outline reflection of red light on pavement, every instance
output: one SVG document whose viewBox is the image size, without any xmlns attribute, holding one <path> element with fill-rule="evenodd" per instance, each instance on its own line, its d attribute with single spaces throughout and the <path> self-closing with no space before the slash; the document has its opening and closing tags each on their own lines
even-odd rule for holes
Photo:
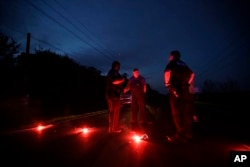
<svg viewBox="0 0 250 167">
<path fill-rule="evenodd" d="M 236 144 L 233 144 L 229 146 L 228 145 L 228 150 L 234 150 L 237 151 L 235 150 L 240 151 L 250 151 L 250 146 L 246 144 L 242 143 L 238 144 L 240 143 Z"/>
</svg>

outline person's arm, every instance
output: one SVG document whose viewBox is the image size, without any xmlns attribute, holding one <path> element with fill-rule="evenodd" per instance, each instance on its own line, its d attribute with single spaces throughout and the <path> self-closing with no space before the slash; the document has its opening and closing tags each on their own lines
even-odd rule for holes
<svg viewBox="0 0 250 167">
<path fill-rule="evenodd" d="M 124 82 L 126 80 L 123 78 L 121 79 L 117 79 L 112 82 L 112 84 L 117 85 L 118 85 Z"/>
<path fill-rule="evenodd" d="M 147 84 L 145 78 L 143 78 L 144 82 L 143 80 L 144 84 L 143 85 L 143 90 L 146 95 L 147 88 Z"/>
<path fill-rule="evenodd" d="M 170 70 L 166 71 L 164 73 L 164 84 L 167 88 L 170 84 L 169 83 L 171 72 Z"/>
<path fill-rule="evenodd" d="M 177 98 L 178 96 L 178 95 L 174 87 L 170 85 L 169 81 L 170 81 L 171 72 L 172 71 L 168 70 L 164 72 L 164 84 L 168 89 L 169 91 L 173 93 Z"/>
<path fill-rule="evenodd" d="M 130 84 L 131 80 L 129 80 L 126 86 L 123 91 L 125 93 L 129 91 L 130 89 Z"/>
<path fill-rule="evenodd" d="M 193 81 L 195 76 L 194 72 L 193 71 L 190 77 L 188 82 L 190 86 L 191 83 L 192 84 Z"/>
<path fill-rule="evenodd" d="M 143 88 L 144 93 L 146 93 L 147 89 L 146 83 Z"/>
</svg>

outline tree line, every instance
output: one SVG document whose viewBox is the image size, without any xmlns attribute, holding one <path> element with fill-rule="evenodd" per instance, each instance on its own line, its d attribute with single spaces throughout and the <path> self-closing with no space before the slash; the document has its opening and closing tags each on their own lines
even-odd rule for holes
<svg viewBox="0 0 250 167">
<path fill-rule="evenodd" d="M 68 104 L 72 106 L 78 106 L 83 105 L 91 107 L 96 106 L 106 107 L 105 92 L 105 82 L 106 84 L 105 76 L 101 75 L 101 71 L 94 67 L 81 65 L 66 55 L 61 55 L 49 50 L 45 50 L 37 49 L 34 54 L 19 53 L 20 44 L 13 39 L 0 32 L 0 70 L 1 84 L 0 88 L 1 96 L 0 94 L 1 99 L 20 96 L 19 97 L 28 95 L 30 99 L 39 99 L 49 106 L 56 105 L 63 105 Z M 159 93 L 153 89 L 148 85 L 148 93 L 153 95 Z M 124 75 L 125 79 L 127 76 L 125 73 Z"/>
<path fill-rule="evenodd" d="M 12 97 L 29 95 L 30 98 L 35 99 L 41 99 L 47 102 L 65 104 L 67 103 L 72 104 L 97 105 L 101 102 L 103 104 L 105 100 L 105 76 L 101 76 L 101 71 L 93 67 L 81 65 L 66 55 L 61 55 L 49 50 L 35 50 L 34 54 L 19 53 L 19 49 L 20 45 L 16 41 L 0 32 L 0 68 L 1 84 L 0 89 L 1 95 L 1 99 Z"/>
</svg>

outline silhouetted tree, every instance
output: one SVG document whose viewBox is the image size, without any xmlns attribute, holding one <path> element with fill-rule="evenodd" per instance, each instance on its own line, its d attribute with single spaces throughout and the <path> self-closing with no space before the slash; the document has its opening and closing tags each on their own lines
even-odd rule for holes
<svg viewBox="0 0 250 167">
<path fill-rule="evenodd" d="M 210 80 L 206 80 L 203 85 L 202 92 L 205 93 L 233 93 L 238 92 L 240 91 L 236 80 L 230 80 L 232 79 L 228 80 L 227 80 L 223 82 L 217 82 Z"/>
<path fill-rule="evenodd" d="M 210 80 L 205 80 L 203 84 L 202 91 L 204 93 L 215 93 L 217 89 L 217 86 L 215 85 L 217 85 L 214 81 Z"/>
<path fill-rule="evenodd" d="M 106 107 L 105 92 L 106 77 L 101 75 L 101 71 L 93 67 L 81 65 L 66 55 L 61 55 L 49 50 L 43 50 L 41 49 L 35 50 L 35 53 L 31 54 L 22 53 L 17 55 L 20 44 L 19 44 L 12 39 L 0 33 L 0 58 L 1 96 L 4 92 L 12 96 L 20 95 L 22 96 L 28 94 L 30 95 L 30 100 L 35 99 L 41 100 L 45 106 L 51 107 L 55 106 L 55 107 L 67 105 L 75 108 L 80 112 L 90 112 L 90 110 L 94 110 Z M 158 93 L 148 87 L 149 94 L 156 94 Z M 122 76 L 127 79 L 128 75 L 126 73 Z"/>
<path fill-rule="evenodd" d="M 18 52 L 18 50 L 20 46 L 14 39 L 7 36 L 0 32 L 0 58 L 1 68 L 9 68 L 13 67 L 15 62 L 14 61 L 14 57 Z"/>
<path fill-rule="evenodd" d="M 23 75 L 28 75 L 29 89 L 30 94 L 34 97 L 41 98 L 46 100 L 49 106 L 55 105 L 59 105 L 70 104 L 78 108 L 83 106 L 91 108 L 91 107 L 100 105 L 97 103 L 104 103 L 105 99 L 105 80 L 100 71 L 94 67 L 89 67 L 78 64 L 67 56 L 63 56 L 55 53 L 49 50 L 36 50 L 35 54 L 27 55 L 23 54 L 18 57 L 18 65 L 21 72 L 21 68 L 25 69 L 28 73 Z"/>
<path fill-rule="evenodd" d="M 236 93 L 240 91 L 236 80 L 227 80 L 227 81 L 220 83 L 219 84 L 219 91 L 222 93 Z"/>
<path fill-rule="evenodd" d="M 4 96 L 13 94 L 13 92 L 15 92 L 15 74 L 15 56 L 18 52 L 18 50 L 20 46 L 15 40 L 7 36 L 0 32 L 0 72 L 1 82 L 0 89 L 1 95 Z"/>
</svg>

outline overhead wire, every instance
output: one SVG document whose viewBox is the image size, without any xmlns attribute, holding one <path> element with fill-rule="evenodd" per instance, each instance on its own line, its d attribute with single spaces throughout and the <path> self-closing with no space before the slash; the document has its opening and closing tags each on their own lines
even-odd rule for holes
<svg viewBox="0 0 250 167">
<path fill-rule="evenodd" d="M 33 3 L 28 0 L 25 0 L 27 3 L 40 12 L 44 15 L 46 16 L 54 22 L 58 24 L 59 26 L 63 28 L 67 31 L 73 35 L 82 42 L 86 44 L 101 54 L 105 56 L 108 60 L 112 61 L 112 59 L 104 53 L 94 46 L 92 45 L 88 42 L 80 37 L 75 33 L 64 25 L 52 17 L 43 10 L 37 6 Z"/>
<path fill-rule="evenodd" d="M 202 62 L 200 65 L 201 70 L 195 75 L 199 76 L 203 75 L 209 72 L 211 69 L 208 70 L 209 67 L 213 67 L 221 63 L 226 58 L 227 54 L 225 54 L 228 49 L 229 48 L 233 48 L 233 47 L 235 44 L 235 40 L 233 39 L 231 39 L 231 42 L 227 44 L 227 45 L 223 47 L 225 48 L 221 48 L 217 47 L 217 48 L 222 50 L 216 52 L 218 53 L 214 54 L 214 50 L 214 49 L 211 48 L 211 51 L 210 51 L 206 53 L 213 52 L 210 54 L 213 54 L 216 56 L 207 57 L 209 58 L 211 58 Z M 233 38 L 232 35 L 236 28 L 236 26 L 232 31 L 228 33 L 227 37 L 224 38 L 224 41 L 228 41 L 230 39 L 228 38 Z"/>
<path fill-rule="evenodd" d="M 85 24 L 84 24 L 71 14 L 70 14 L 68 10 L 65 9 L 65 7 L 63 7 L 63 5 L 56 0 L 54 0 L 58 6 L 59 6 L 69 15 L 73 18 L 88 32 L 89 32 L 89 34 L 85 32 L 84 33 L 81 29 L 74 25 L 74 27 L 78 29 L 79 31 L 85 35 L 87 35 L 92 41 L 103 49 L 111 55 L 109 58 L 113 60 L 117 59 L 118 56 L 119 58 L 121 54 L 119 53 L 113 53 L 107 49 L 106 48 L 104 45 L 99 42 L 98 42 L 91 37 L 91 35 L 94 36 L 92 32 L 90 31 L 89 30 Z M 68 20 L 65 16 L 62 15 L 64 14 L 59 14 L 61 13 L 57 11 L 58 14 L 62 17 L 66 19 L 67 21 L 72 23 L 73 24 L 72 22 Z M 133 67 L 129 67 L 131 66 L 125 63 L 123 63 L 123 67 L 124 66 L 128 68 L 132 68 Z M 54 10 L 56 11 L 55 7 Z"/>
<path fill-rule="evenodd" d="M 53 1 L 59 6 L 70 16 L 82 26 L 88 33 L 82 31 L 81 29 L 77 28 L 81 32 L 89 37 L 89 39 L 90 39 L 96 44 L 101 47 L 107 52 L 111 55 L 115 55 L 117 54 L 112 51 L 109 50 L 111 49 L 107 49 L 107 48 L 103 43 L 99 41 L 87 27 L 87 26 L 80 21 L 75 17 L 67 10 L 66 10 L 64 6 L 56 0 Z M 94 37 L 91 37 L 92 36 Z M 96 39 L 98 40 L 95 40 Z"/>
<path fill-rule="evenodd" d="M 238 40 L 236 40 L 232 39 L 232 42 L 231 42 L 226 46 L 223 48 L 223 50 L 217 53 L 219 55 L 215 56 L 218 59 L 214 59 L 214 58 L 210 61 L 209 62 L 205 62 L 204 68 L 198 74 L 197 72 L 197 76 L 204 76 L 205 74 L 216 75 L 219 73 L 220 69 L 225 69 L 226 67 L 230 67 L 228 63 L 226 64 L 227 61 L 229 61 L 229 58 L 233 60 L 236 58 L 238 58 L 238 55 L 233 53 L 240 48 L 244 47 L 248 42 L 250 40 L 248 40 L 239 46 L 237 46 L 238 42 Z M 226 54 L 226 49 L 227 51 L 229 47 L 230 48 L 233 50 Z M 246 36 L 243 34 L 241 34 L 241 37 L 244 38 Z M 222 64 L 221 66 L 221 62 L 224 62 L 223 66 Z M 236 46 L 238 47 L 233 47 Z M 241 39 L 243 40 L 245 39 Z M 209 67 L 209 71 L 208 69 Z"/>
<path fill-rule="evenodd" d="M 54 49 L 62 52 L 63 53 L 65 54 L 63 55 L 68 55 L 68 53 L 64 50 L 46 41 L 40 39 L 32 34 L 31 35 L 31 39 L 33 39 L 37 41 L 47 45 Z M 27 33 L 20 31 L 17 30 L 8 26 L 7 28 L 13 32 L 21 34 L 24 36 L 26 37 L 24 38 L 26 41 L 27 35 Z M 80 59 L 76 57 L 71 55 L 71 57 L 72 57 L 77 60 Z M 17 42 L 18 44 L 18 41 Z"/>
<path fill-rule="evenodd" d="M 213 74 L 213 76 L 217 76 L 224 70 L 226 70 L 230 68 L 234 68 L 236 67 L 232 66 L 240 61 L 246 61 L 241 58 L 243 57 L 239 58 L 239 50 L 242 49 L 243 51 L 243 48 L 249 46 L 250 39 L 247 39 L 238 46 L 234 48 L 233 49 L 230 53 L 222 55 L 218 61 L 216 61 L 212 69 L 209 70 L 211 71 L 206 71 L 205 75 L 206 74 Z M 224 62 L 223 66 L 221 65 L 219 60 L 223 61 Z M 241 64 L 237 64 L 238 67 L 239 66 Z M 248 53 L 244 53 L 246 54 Z M 244 55 L 246 56 L 248 55 Z M 229 73 L 228 75 L 230 75 Z M 204 73 L 203 74 L 204 76 Z"/>
</svg>

